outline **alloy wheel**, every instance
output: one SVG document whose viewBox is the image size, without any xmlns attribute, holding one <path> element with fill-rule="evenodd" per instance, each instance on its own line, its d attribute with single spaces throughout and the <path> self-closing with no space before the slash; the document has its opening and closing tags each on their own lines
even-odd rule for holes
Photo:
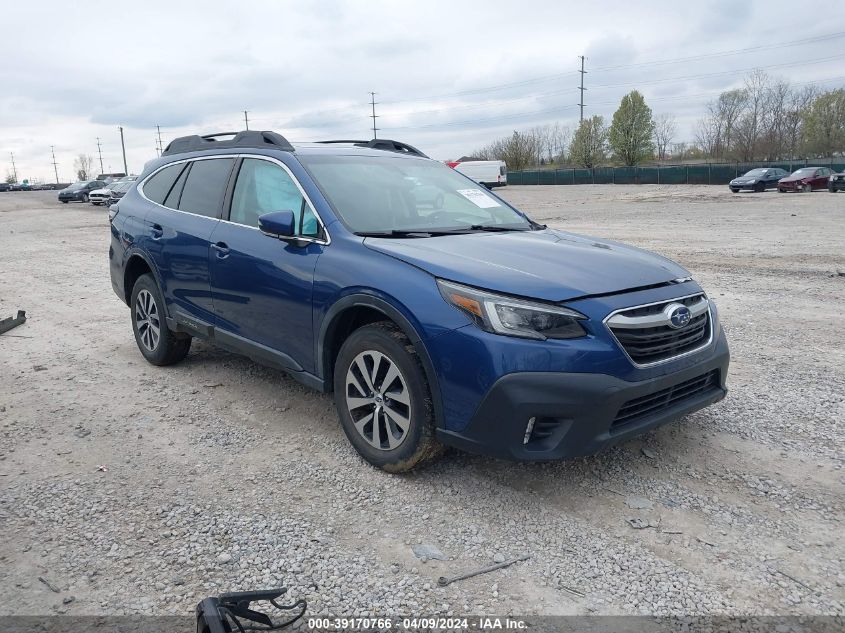
<svg viewBox="0 0 845 633">
<path fill-rule="evenodd" d="M 410 394 L 405 378 L 395 363 L 383 353 L 373 350 L 368 350 L 357 355 L 348 368 L 346 379 L 345 401 L 357 432 L 372 446 L 380 450 L 392 450 L 398 447 L 407 437 L 411 421 L 411 407 Z"/>
<path fill-rule="evenodd" d="M 157 305 L 153 296 L 148 290 L 141 290 L 137 295 L 135 311 L 135 321 L 139 338 L 143 346 L 150 352 L 154 352 L 158 346 L 161 332 L 160 331 L 161 325 Z"/>
</svg>

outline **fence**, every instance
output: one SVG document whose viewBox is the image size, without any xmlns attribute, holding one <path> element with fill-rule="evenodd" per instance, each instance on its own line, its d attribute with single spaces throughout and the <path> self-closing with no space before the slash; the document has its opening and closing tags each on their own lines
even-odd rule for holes
<svg viewBox="0 0 845 633">
<path fill-rule="evenodd" d="M 657 165 L 626 167 L 597 167 L 592 169 L 580 168 L 540 169 L 507 172 L 508 184 L 517 185 L 567 185 L 590 184 L 683 184 L 726 185 L 733 179 L 756 167 L 781 168 L 790 173 L 799 168 L 809 166 L 829 167 L 835 171 L 845 171 L 845 156 L 834 159 L 749 163 L 715 163 L 680 165 Z"/>
</svg>

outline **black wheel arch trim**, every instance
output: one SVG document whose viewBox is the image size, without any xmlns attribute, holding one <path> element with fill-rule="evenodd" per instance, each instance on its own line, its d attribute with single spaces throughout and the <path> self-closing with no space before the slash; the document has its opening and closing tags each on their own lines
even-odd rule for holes
<svg viewBox="0 0 845 633">
<path fill-rule="evenodd" d="M 414 345 L 422 363 L 428 383 L 434 407 L 436 427 L 441 427 L 443 423 L 442 399 L 436 372 L 432 361 L 423 339 L 414 325 L 398 308 L 381 296 L 364 292 L 357 292 L 343 297 L 333 304 L 323 317 L 316 343 L 315 356 L 316 376 L 320 378 L 328 391 L 333 387 L 333 377 L 328 374 L 332 362 L 328 357 L 329 352 L 325 344 L 330 328 L 344 311 L 356 307 L 368 307 L 380 312 L 395 323 Z"/>
<path fill-rule="evenodd" d="M 152 273 L 160 292 L 162 288 L 161 278 L 158 270 L 151 259 L 142 249 L 135 247 L 131 247 L 126 251 L 125 260 L 122 266 L 124 283 L 125 284 L 127 270 L 130 262 L 134 258 L 138 257 L 144 261 Z M 130 287 L 126 300 L 127 306 L 131 300 L 131 289 Z M 165 300 L 165 316 L 169 317 L 170 313 Z"/>
</svg>

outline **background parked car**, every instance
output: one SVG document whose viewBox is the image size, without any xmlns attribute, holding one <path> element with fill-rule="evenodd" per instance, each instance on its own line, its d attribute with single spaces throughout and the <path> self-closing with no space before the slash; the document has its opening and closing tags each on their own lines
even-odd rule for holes
<svg viewBox="0 0 845 633">
<path fill-rule="evenodd" d="M 823 167 L 806 167 L 797 170 L 787 177 L 778 181 L 778 192 L 797 191 L 809 192 L 815 189 L 820 189 L 827 188 L 829 179 L 832 172 L 831 168 Z"/>
<path fill-rule="evenodd" d="M 96 206 L 107 204 L 110 198 L 112 187 L 116 186 L 117 180 L 101 188 L 92 190 L 88 195 L 91 203 Z"/>
<path fill-rule="evenodd" d="M 745 189 L 757 192 L 761 192 L 768 188 L 775 188 L 779 180 L 789 176 L 788 172 L 779 168 L 757 168 L 749 171 L 744 175 L 734 179 L 729 184 L 730 190 L 735 193 Z"/>
<path fill-rule="evenodd" d="M 12 190 L 11 189 L 11 184 L 9 183 L 4 182 L 0 182 L 0 192 L 4 192 Z"/>
<path fill-rule="evenodd" d="M 130 180 L 123 180 L 123 181 L 115 183 L 109 188 L 110 196 L 108 201 L 108 205 L 114 204 L 119 201 L 132 186 L 134 181 Z"/>
<path fill-rule="evenodd" d="M 845 172 L 841 172 L 832 174 L 829 179 L 828 186 L 829 191 L 834 193 L 839 191 L 845 189 Z"/>
<path fill-rule="evenodd" d="M 494 187 L 507 186 L 507 167 L 505 161 L 474 161 L 458 162 L 453 165 L 453 168 L 479 183 L 490 189 Z"/>
<path fill-rule="evenodd" d="M 58 200 L 63 203 L 67 203 L 73 201 L 88 202 L 90 194 L 93 190 L 102 188 L 105 184 L 102 180 L 92 180 L 90 181 L 80 181 L 72 184 L 58 193 Z"/>
</svg>

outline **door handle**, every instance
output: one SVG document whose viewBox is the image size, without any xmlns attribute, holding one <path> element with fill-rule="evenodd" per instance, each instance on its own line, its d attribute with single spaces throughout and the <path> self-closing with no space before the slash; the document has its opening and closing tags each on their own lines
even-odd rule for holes
<svg viewBox="0 0 845 633">
<path fill-rule="evenodd" d="M 158 239 L 162 237 L 163 233 L 163 227 L 158 224 L 153 224 L 151 228 L 151 234 L 153 239 Z"/>
<path fill-rule="evenodd" d="M 230 250 L 228 246 L 225 242 L 219 242 L 211 244 L 211 248 L 217 251 L 217 257 L 221 259 L 226 258 L 229 254 Z"/>
</svg>

